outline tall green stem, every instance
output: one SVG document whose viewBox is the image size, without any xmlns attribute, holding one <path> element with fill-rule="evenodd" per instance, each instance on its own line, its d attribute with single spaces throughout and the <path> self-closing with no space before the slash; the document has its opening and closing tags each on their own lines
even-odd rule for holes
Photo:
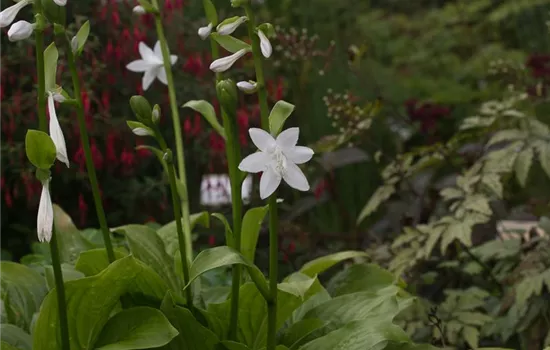
<svg viewBox="0 0 550 350">
<path fill-rule="evenodd" d="M 49 244 L 56 288 L 56 293 L 58 304 L 58 310 L 60 326 L 61 342 L 61 350 L 70 350 L 69 333 L 64 285 L 56 234 L 54 225 L 52 228 L 52 235 Z M 37 100 L 38 111 L 39 129 L 44 132 L 48 133 L 48 123 L 46 113 L 46 100 L 45 77 L 44 54 L 44 39 L 42 23 L 40 23 L 35 33 L 36 64 L 38 85 Z M 40 1 L 34 1 L 34 11 L 38 21 L 43 21 L 42 9 L 42 5 Z"/>
<path fill-rule="evenodd" d="M 269 219 L 269 280 L 271 299 L 267 301 L 268 311 L 268 323 L 267 350 L 275 350 L 276 346 L 276 326 L 278 267 L 278 218 L 276 196 L 276 192 L 270 196 L 268 201 L 270 214 Z M 265 82 L 260 41 L 255 29 L 255 16 L 249 3 L 245 7 L 246 14 L 248 18 L 247 24 L 248 28 L 248 33 L 252 43 L 252 50 L 256 75 L 256 80 L 258 87 L 258 97 L 260 106 L 261 120 L 262 128 L 269 132 L 269 111 L 266 86 Z"/>
<path fill-rule="evenodd" d="M 93 195 L 94 202 L 98 219 L 109 261 L 112 262 L 116 260 L 114 253 L 109 230 L 99 188 L 95 167 L 93 161 L 84 113 L 84 109 L 81 94 L 80 81 L 76 64 L 75 56 L 72 50 L 71 43 L 68 37 L 64 35 L 66 43 L 66 50 L 68 57 L 68 63 L 72 78 L 74 94 L 77 106 L 77 116 L 79 127 L 82 147 L 84 152 L 87 171 Z"/>
<path fill-rule="evenodd" d="M 231 185 L 233 232 L 235 240 L 235 249 L 241 252 L 242 203 L 240 186 L 241 182 L 240 172 L 238 169 L 238 164 L 241 158 L 241 151 L 239 146 L 235 115 L 229 115 L 235 111 L 227 111 L 221 107 L 222 120 L 226 135 L 226 155 L 228 163 L 228 168 Z M 238 326 L 239 292 L 240 290 L 242 269 L 240 265 L 234 265 L 232 272 L 232 285 L 230 318 L 229 339 L 236 340 L 237 336 Z M 215 40 L 210 38 L 212 60 L 219 59 L 219 47 Z M 222 73 L 218 72 L 216 75 L 216 83 L 220 82 L 223 78 Z M 217 100 L 221 100 L 220 95 Z"/>
<path fill-rule="evenodd" d="M 176 148 L 176 157 L 178 169 L 177 177 L 182 184 L 184 191 L 180 196 L 182 212 L 183 228 L 186 252 L 187 256 L 191 257 L 193 253 L 192 250 L 192 242 L 190 220 L 190 214 L 186 174 L 184 150 L 180 121 L 179 111 L 177 103 L 176 95 L 172 72 L 170 55 L 166 38 L 164 32 L 160 12 L 155 14 L 155 22 L 158 39 L 160 43 L 163 59 L 164 68 L 166 72 L 167 81 L 174 132 Z M 158 0 L 153 0 L 152 5 L 159 10 Z"/>
</svg>

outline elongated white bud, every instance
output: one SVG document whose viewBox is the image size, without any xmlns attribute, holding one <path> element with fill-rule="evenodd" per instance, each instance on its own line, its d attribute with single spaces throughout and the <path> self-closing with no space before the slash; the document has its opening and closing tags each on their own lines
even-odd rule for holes
<svg viewBox="0 0 550 350">
<path fill-rule="evenodd" d="M 133 11 L 133 13 L 140 15 L 142 15 L 146 13 L 146 11 L 144 7 L 140 5 L 138 5 L 134 7 L 132 11 Z"/>
<path fill-rule="evenodd" d="M 37 217 L 37 230 L 38 238 L 40 242 L 50 242 L 52 236 L 53 220 L 53 206 L 50 194 L 49 187 L 49 180 L 47 180 L 42 183 L 42 190 L 39 205 Z"/>
<path fill-rule="evenodd" d="M 140 127 L 132 129 L 132 131 L 135 135 L 140 136 L 153 136 L 153 134 L 148 130 L 147 129 L 142 127 Z"/>
<path fill-rule="evenodd" d="M 217 33 L 221 35 L 229 35 L 233 33 L 240 25 L 248 20 L 249 19 L 245 16 L 240 16 L 242 17 L 234 17 L 226 20 L 221 23 L 217 26 Z"/>
<path fill-rule="evenodd" d="M 199 28 L 198 33 L 199 37 L 203 40 L 207 39 L 209 35 L 210 35 L 213 28 L 213 26 L 211 23 L 204 27 Z"/>
<path fill-rule="evenodd" d="M 257 90 L 257 83 L 252 81 L 241 81 L 236 84 L 239 89 L 240 90 L 247 94 L 252 94 L 256 92 Z"/>
<path fill-rule="evenodd" d="M 22 20 L 13 24 L 10 28 L 8 32 L 8 37 L 9 41 L 14 42 L 27 39 L 33 34 L 34 29 L 34 25 L 26 21 Z"/>
<path fill-rule="evenodd" d="M 261 51 L 263 55 L 265 58 L 269 58 L 271 56 L 272 52 L 272 46 L 269 40 L 265 34 L 260 30 L 258 30 L 258 35 L 260 39 L 260 45 Z"/>
<path fill-rule="evenodd" d="M 3 28 L 9 26 L 15 19 L 15 18 L 20 10 L 27 5 L 31 3 L 31 0 L 21 0 L 15 4 L 5 9 L 0 12 L 0 28 Z"/>
<path fill-rule="evenodd" d="M 248 52 L 248 49 L 242 49 L 229 56 L 224 57 L 216 60 L 211 63 L 210 68 L 212 71 L 217 72 L 223 72 L 229 69 L 234 63 Z"/>
<path fill-rule="evenodd" d="M 65 6 L 67 2 L 67 0 L 53 0 L 55 4 L 57 4 L 59 6 Z"/>
</svg>

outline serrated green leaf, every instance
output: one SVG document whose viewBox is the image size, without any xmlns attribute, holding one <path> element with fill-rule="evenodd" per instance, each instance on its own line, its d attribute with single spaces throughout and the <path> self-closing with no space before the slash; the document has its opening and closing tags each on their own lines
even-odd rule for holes
<svg viewBox="0 0 550 350">
<path fill-rule="evenodd" d="M 502 183 L 498 174 L 484 174 L 481 179 L 481 183 L 489 190 L 495 195 L 499 198 L 502 198 L 503 194 L 503 187 Z"/>
<path fill-rule="evenodd" d="M 54 164 L 56 157 L 56 148 L 54 143 L 50 136 L 42 131 L 34 130 L 28 130 L 25 139 L 25 148 L 27 157 L 32 164 L 39 169 L 48 170 Z"/>
<path fill-rule="evenodd" d="M 514 168 L 517 180 L 519 184 L 525 188 L 528 177 L 529 171 L 531 167 L 534 155 L 534 151 L 532 147 L 527 147 L 522 150 L 518 155 L 515 161 Z"/>
<path fill-rule="evenodd" d="M 538 155 L 539 163 L 540 161 L 541 166 L 549 178 L 550 176 L 550 142 L 540 140 L 535 142 L 535 147 L 537 151 Z"/>
<path fill-rule="evenodd" d="M 441 243 L 440 248 L 442 253 L 445 254 L 447 248 L 455 239 L 463 243 L 467 247 L 471 247 L 472 244 L 471 239 L 472 228 L 466 223 L 458 221 L 454 221 L 446 227 L 442 234 Z"/>
<path fill-rule="evenodd" d="M 249 209 L 245 214 L 242 222 L 241 243 L 241 251 L 244 257 L 248 259 L 249 261 L 254 262 L 256 249 L 257 244 L 262 223 L 266 214 L 268 210 L 268 206 L 262 206 L 264 207 L 253 208 Z"/>
<path fill-rule="evenodd" d="M 526 139 L 527 135 L 524 131 L 517 129 L 506 129 L 508 130 L 503 130 L 498 132 L 493 135 L 487 144 L 486 147 L 505 141 L 513 141 Z"/>
<path fill-rule="evenodd" d="M 291 115 L 294 110 L 295 106 L 285 101 L 281 100 L 275 104 L 270 113 L 269 118 L 269 125 L 270 133 L 275 137 L 280 133 L 283 128 L 285 122 L 287 118 Z"/>
<path fill-rule="evenodd" d="M 45 50 L 44 52 L 45 86 L 46 92 L 55 90 L 56 85 L 56 80 L 58 57 L 58 51 L 56 47 L 55 43 L 51 43 Z"/>
<path fill-rule="evenodd" d="M 76 39 L 76 52 L 74 52 L 77 56 L 81 54 L 83 50 L 85 44 L 89 36 L 90 30 L 90 23 L 88 19 L 82 26 L 81 26 L 75 37 Z"/>
<path fill-rule="evenodd" d="M 375 212 L 382 203 L 388 199 L 395 193 L 396 189 L 394 185 L 383 185 L 376 190 L 360 213 L 356 223 L 359 224 L 370 215 Z"/>
<path fill-rule="evenodd" d="M 214 107 L 208 102 L 203 100 L 191 100 L 184 104 L 182 107 L 190 108 L 197 112 L 201 114 L 213 128 L 217 131 L 219 135 L 226 139 L 225 131 L 223 127 L 217 119 Z"/>
<path fill-rule="evenodd" d="M 221 46 L 226 50 L 232 53 L 235 53 L 240 50 L 245 49 L 249 50 L 251 49 L 250 45 L 230 35 L 221 35 L 215 32 L 210 34 L 211 38 L 213 39 Z"/>
<path fill-rule="evenodd" d="M 440 195 L 446 200 L 450 200 L 457 199 L 464 197 L 464 192 L 461 190 L 457 188 L 450 187 L 444 189 L 440 191 Z"/>
<path fill-rule="evenodd" d="M 492 215 L 492 211 L 489 204 L 489 199 L 482 195 L 477 194 L 467 197 L 466 200 L 462 203 L 462 207 L 467 210 L 471 210 L 488 216 Z"/>
</svg>

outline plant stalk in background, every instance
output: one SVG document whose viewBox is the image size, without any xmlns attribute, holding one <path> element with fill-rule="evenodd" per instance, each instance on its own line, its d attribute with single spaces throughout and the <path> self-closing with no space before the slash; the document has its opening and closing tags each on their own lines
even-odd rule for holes
<svg viewBox="0 0 550 350">
<path fill-rule="evenodd" d="M 44 132 L 48 133 L 48 122 L 46 114 L 46 107 L 45 69 L 44 60 L 44 40 L 43 29 L 44 21 L 41 1 L 34 1 L 34 10 L 35 16 L 40 23 L 35 30 L 35 46 L 37 66 L 38 94 L 37 102 L 38 108 L 39 129 Z M 49 244 L 55 283 L 59 315 L 62 350 L 70 350 L 69 333 L 66 302 L 64 285 L 56 233 L 55 222 L 52 228 L 52 235 Z"/>
<path fill-rule="evenodd" d="M 185 240 L 186 254 L 189 258 L 193 256 L 190 217 L 190 213 L 187 184 L 184 150 L 180 119 L 176 96 L 175 88 L 171 66 L 171 62 L 169 50 L 162 23 L 162 19 L 159 8 L 158 0 L 153 0 L 151 5 L 156 9 L 155 18 L 155 22 L 158 39 L 160 43 L 163 59 L 164 68 L 166 72 L 167 81 L 174 132 L 176 151 L 176 157 L 178 169 L 177 177 L 179 180 L 184 191 L 180 195 L 182 212 L 183 230 Z"/>
<path fill-rule="evenodd" d="M 277 193 L 275 192 L 268 198 L 269 212 L 269 282 L 271 297 L 267 302 L 268 306 L 268 325 L 267 350 L 275 350 L 276 346 L 276 328 L 277 292 L 278 270 L 278 224 L 277 201 Z M 250 4 L 248 3 L 244 5 L 248 20 L 247 22 L 248 32 L 252 45 L 252 50 L 258 91 L 257 92 L 260 106 L 261 120 L 261 127 L 269 133 L 269 111 L 266 86 L 263 68 L 263 59 L 260 44 L 260 39 L 256 33 L 255 24 L 255 17 Z"/>
<path fill-rule="evenodd" d="M 81 94 L 80 81 L 76 64 L 76 59 L 73 52 L 70 39 L 63 32 L 63 37 L 66 44 L 67 59 L 72 78 L 73 86 L 73 91 L 77 106 L 77 115 L 80 133 L 82 147 L 84 152 L 87 171 L 92 190 L 95 207 L 109 261 L 112 262 L 116 260 L 110 236 L 110 231 L 108 226 L 99 188 L 95 167 L 93 161 L 86 124 L 82 99 Z"/>
</svg>

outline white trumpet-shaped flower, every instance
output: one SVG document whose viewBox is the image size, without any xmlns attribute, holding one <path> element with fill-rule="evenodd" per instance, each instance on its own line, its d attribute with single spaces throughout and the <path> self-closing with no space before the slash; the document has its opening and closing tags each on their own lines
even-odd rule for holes
<svg viewBox="0 0 550 350">
<path fill-rule="evenodd" d="M 59 123 L 55 108 L 55 101 L 63 102 L 64 98 L 61 94 L 49 92 L 48 95 L 48 107 L 50 119 L 49 122 L 49 132 L 54 144 L 56 148 L 56 156 L 58 160 L 65 164 L 69 167 L 69 160 L 68 158 L 65 140 L 62 130 Z"/>
<path fill-rule="evenodd" d="M 156 78 L 166 85 L 168 84 L 167 80 L 166 71 L 164 67 L 160 41 L 157 41 L 153 51 L 143 42 L 139 42 L 139 51 L 142 58 L 131 62 L 126 66 L 127 69 L 134 72 L 144 72 L 142 83 L 143 90 L 147 90 Z M 177 55 L 170 55 L 171 66 L 177 62 Z"/>
<path fill-rule="evenodd" d="M 257 90 L 257 82 L 251 81 L 241 81 L 236 84 L 238 88 L 242 91 L 247 94 L 251 94 L 256 92 Z"/>
<path fill-rule="evenodd" d="M 22 0 L 11 6 L 6 8 L 0 12 L 0 28 L 3 28 L 9 26 L 15 19 L 15 18 L 20 10 L 32 2 L 32 0 Z"/>
<path fill-rule="evenodd" d="M 57 4 L 59 6 L 65 6 L 67 2 L 67 0 L 53 0 L 55 4 Z"/>
<path fill-rule="evenodd" d="M 260 182 L 260 198 L 265 199 L 275 192 L 282 180 L 295 189 L 302 191 L 308 191 L 310 187 L 307 179 L 297 164 L 303 164 L 310 160 L 314 154 L 313 150 L 307 147 L 297 146 L 297 142 L 299 137 L 299 128 L 293 127 L 284 131 L 275 139 L 267 132 L 261 129 L 255 128 L 249 128 L 249 134 L 254 144 L 258 147 L 259 151 L 246 157 L 239 165 L 239 169 L 246 172 L 253 173 L 263 172 Z"/>
<path fill-rule="evenodd" d="M 53 212 L 53 206 L 50 194 L 49 188 L 49 184 L 50 180 L 45 180 L 47 181 L 42 182 L 42 190 L 39 205 L 37 217 L 37 230 L 38 238 L 40 242 L 50 242 L 52 235 L 54 213 Z"/>
<path fill-rule="evenodd" d="M 210 34 L 211 34 L 213 27 L 212 23 L 209 23 L 207 26 L 201 27 L 198 29 L 198 33 L 199 37 L 203 40 L 207 39 Z"/>
<path fill-rule="evenodd" d="M 228 21 L 225 21 L 221 23 L 217 26 L 217 33 L 221 35 L 229 35 L 233 33 L 240 25 L 248 20 L 247 16 L 243 16 L 239 17 L 233 18 Z"/>
<path fill-rule="evenodd" d="M 13 42 L 27 39 L 31 36 L 34 30 L 34 25 L 26 21 L 22 20 L 13 24 L 10 28 L 8 32 L 8 37 L 9 41 Z"/>
<path fill-rule="evenodd" d="M 140 15 L 142 15 L 146 13 L 146 11 L 144 7 L 140 5 L 138 5 L 134 7 L 132 11 L 133 11 L 133 13 Z"/>
<path fill-rule="evenodd" d="M 258 36 L 260 39 L 260 45 L 261 51 L 263 55 L 265 58 L 269 58 L 271 56 L 272 52 L 272 46 L 269 40 L 265 34 L 260 30 L 258 30 Z"/>
<path fill-rule="evenodd" d="M 232 55 L 221 58 L 218 59 L 212 62 L 209 69 L 217 73 L 226 71 L 227 70 L 239 59 L 245 55 L 250 50 L 246 49 L 242 49 L 232 54 Z"/>
</svg>

